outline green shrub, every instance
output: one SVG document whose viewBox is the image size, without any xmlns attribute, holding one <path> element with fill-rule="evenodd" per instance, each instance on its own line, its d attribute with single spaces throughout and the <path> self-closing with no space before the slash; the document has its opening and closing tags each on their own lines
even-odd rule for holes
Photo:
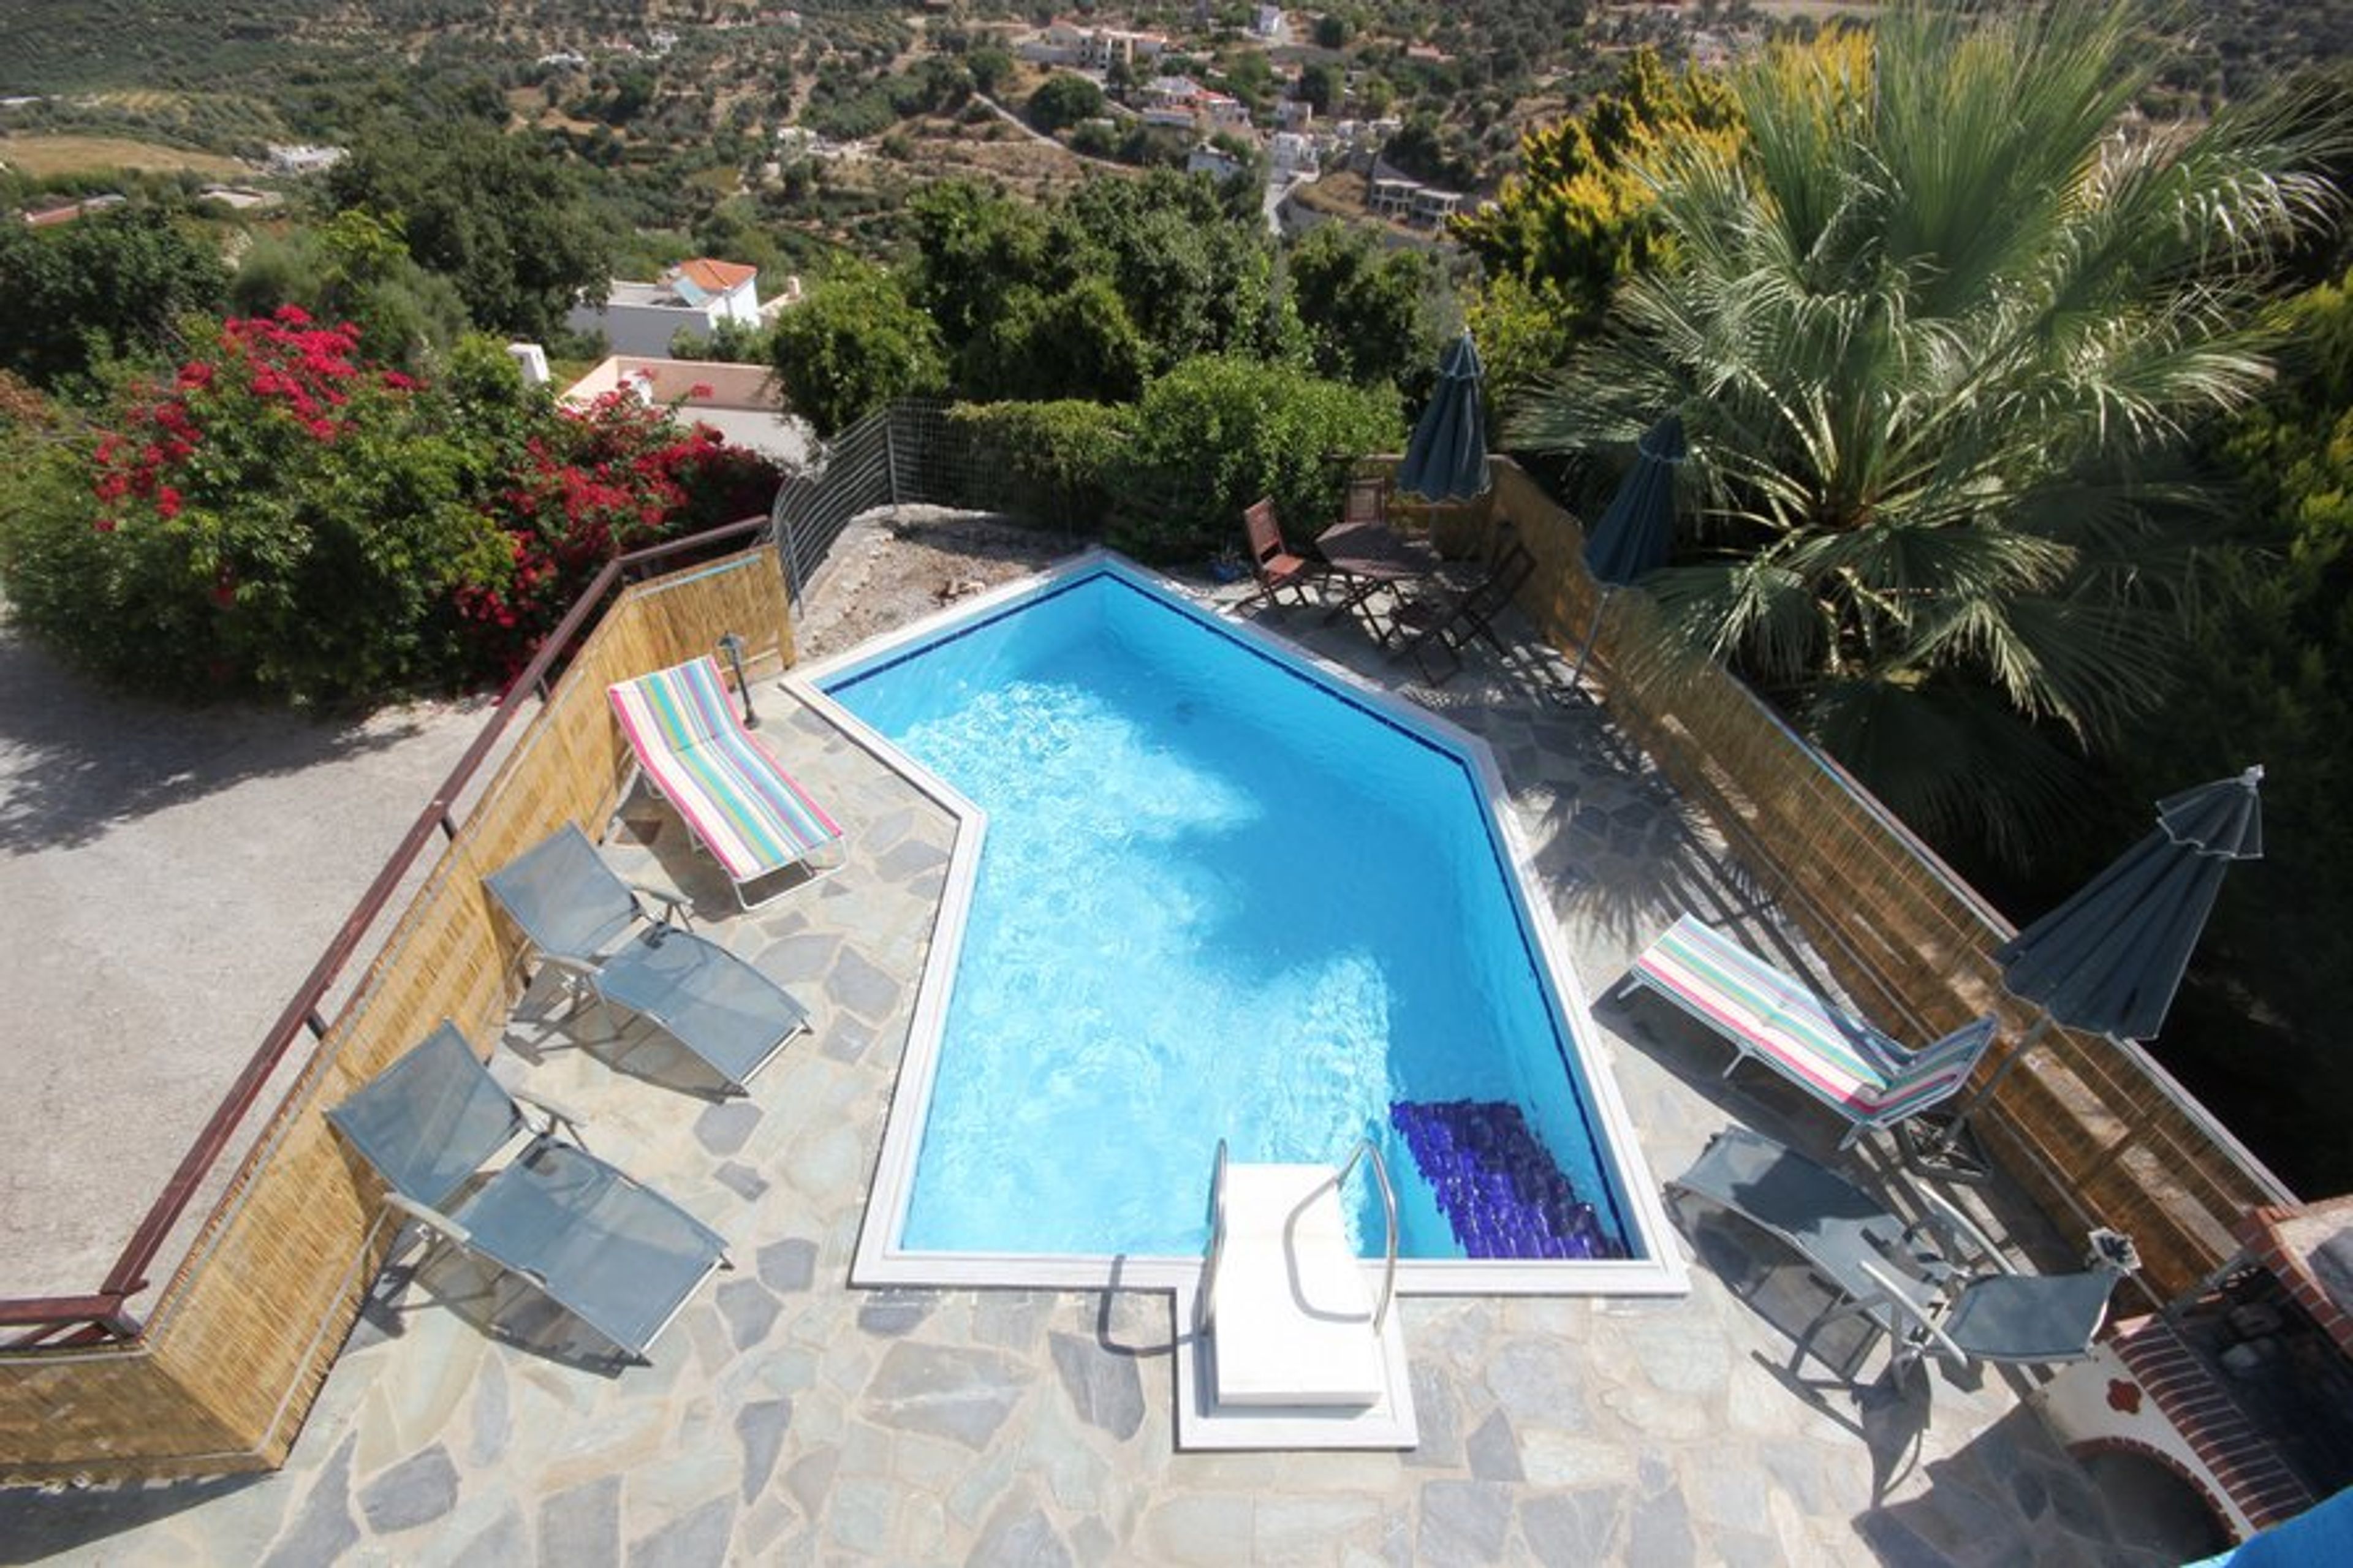
<svg viewBox="0 0 2353 1568">
<path fill-rule="evenodd" d="M 1074 400 L 955 405 L 950 414 L 955 429 L 968 443 L 969 468 L 974 477 L 970 502 L 1013 512 L 1062 531 L 1101 535 L 1111 510 L 1113 473 L 1130 435 L 1133 408 Z"/>
<path fill-rule="evenodd" d="M 1123 504 L 1108 532 L 1112 545 L 1145 562 L 1201 560 L 1239 541 L 1240 510 L 1262 496 L 1271 496 L 1291 531 L 1303 537 L 1339 515 L 1346 466 L 1331 458 L 1398 448 L 1404 434 L 1395 395 L 1321 379 L 1293 367 L 1213 354 L 1184 362 L 1148 388 L 1134 415 L 1135 436 L 1124 447 L 1115 482 Z"/>
<path fill-rule="evenodd" d="M 866 414 L 898 398 L 927 395 L 945 388 L 948 371 L 936 326 L 907 296 L 896 275 L 867 265 L 852 263 L 811 289 L 801 303 L 782 313 L 770 337 L 771 363 L 791 409 L 809 419 L 820 436 L 828 437 Z"/>
<path fill-rule="evenodd" d="M 192 354 L 168 377 L 122 381 L 88 437 L 47 441 L 0 490 L 0 577 L 16 623 L 47 644 L 122 685 L 185 696 L 258 692 L 301 703 L 362 701 L 448 685 L 519 664 L 604 563 L 620 550 L 764 510 L 776 480 L 774 466 L 620 394 L 586 410 L 564 410 L 529 388 L 494 340 L 464 339 L 431 383 L 362 359 L 355 327 L 321 327 L 290 306 L 270 318 L 229 321 L 195 334 Z"/>
<path fill-rule="evenodd" d="M 1103 89 L 1089 79 L 1069 73 L 1054 73 L 1033 92 L 1028 103 L 1028 116 L 1034 126 L 1050 134 L 1102 113 L 1104 101 Z"/>
</svg>

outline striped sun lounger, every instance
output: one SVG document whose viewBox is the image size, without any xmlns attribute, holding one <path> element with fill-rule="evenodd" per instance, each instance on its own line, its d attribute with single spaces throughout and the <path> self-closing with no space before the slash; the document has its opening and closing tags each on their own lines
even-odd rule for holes
<svg viewBox="0 0 2353 1568">
<path fill-rule="evenodd" d="M 1910 1049 L 1689 915 L 1684 915 L 1638 958 L 1617 990 L 1621 996 L 1638 985 L 1650 989 L 1730 1040 L 1738 1049 L 1725 1076 L 1750 1057 L 1767 1064 L 1844 1115 L 1852 1124 L 1840 1147 L 1847 1147 L 1867 1129 L 1890 1127 L 1946 1100 L 1961 1089 L 1995 1037 L 1996 1018 L 1987 1014 L 1918 1050 Z"/>
<path fill-rule="evenodd" d="M 842 829 L 742 724 L 715 661 L 708 657 L 608 687 L 613 710 L 648 780 L 680 814 L 698 841 L 718 860 L 733 884 L 740 905 L 748 910 L 801 885 L 795 880 L 760 901 L 748 899 L 746 886 L 807 862 L 816 851 L 842 838 Z"/>
</svg>

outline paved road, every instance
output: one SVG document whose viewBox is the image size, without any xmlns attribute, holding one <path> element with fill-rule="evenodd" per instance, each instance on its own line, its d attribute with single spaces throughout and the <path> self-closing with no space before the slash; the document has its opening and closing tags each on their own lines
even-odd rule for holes
<svg viewBox="0 0 2353 1568">
<path fill-rule="evenodd" d="M 0 628 L 0 993 L 7 1010 L 0 1044 L 0 1297 L 92 1290 L 195 1134 L 484 718 L 483 707 L 428 704 L 345 723 L 247 708 L 185 710 L 114 696 L 59 667 L 44 652 Z"/>
</svg>

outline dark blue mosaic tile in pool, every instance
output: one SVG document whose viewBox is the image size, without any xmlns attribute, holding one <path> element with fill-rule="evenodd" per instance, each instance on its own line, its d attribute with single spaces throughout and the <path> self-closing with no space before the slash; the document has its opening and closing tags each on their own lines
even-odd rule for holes
<svg viewBox="0 0 2353 1568">
<path fill-rule="evenodd" d="M 1514 1103 L 1461 1100 L 1436 1102 L 1392 1102 L 1389 1115 L 1468 1258 L 1481 1259 L 1606 1259 L 1622 1258 L 1625 1251 L 1607 1236 L 1591 1204 L 1582 1201 Z"/>
</svg>

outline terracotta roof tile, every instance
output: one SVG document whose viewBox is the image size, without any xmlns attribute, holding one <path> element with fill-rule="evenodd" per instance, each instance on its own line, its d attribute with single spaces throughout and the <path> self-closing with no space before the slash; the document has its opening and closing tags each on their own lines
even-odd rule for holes
<svg viewBox="0 0 2353 1568">
<path fill-rule="evenodd" d="M 710 294 L 722 294 L 756 277 L 756 267 L 707 258 L 695 258 L 682 262 L 678 268 L 679 275 Z"/>
</svg>

